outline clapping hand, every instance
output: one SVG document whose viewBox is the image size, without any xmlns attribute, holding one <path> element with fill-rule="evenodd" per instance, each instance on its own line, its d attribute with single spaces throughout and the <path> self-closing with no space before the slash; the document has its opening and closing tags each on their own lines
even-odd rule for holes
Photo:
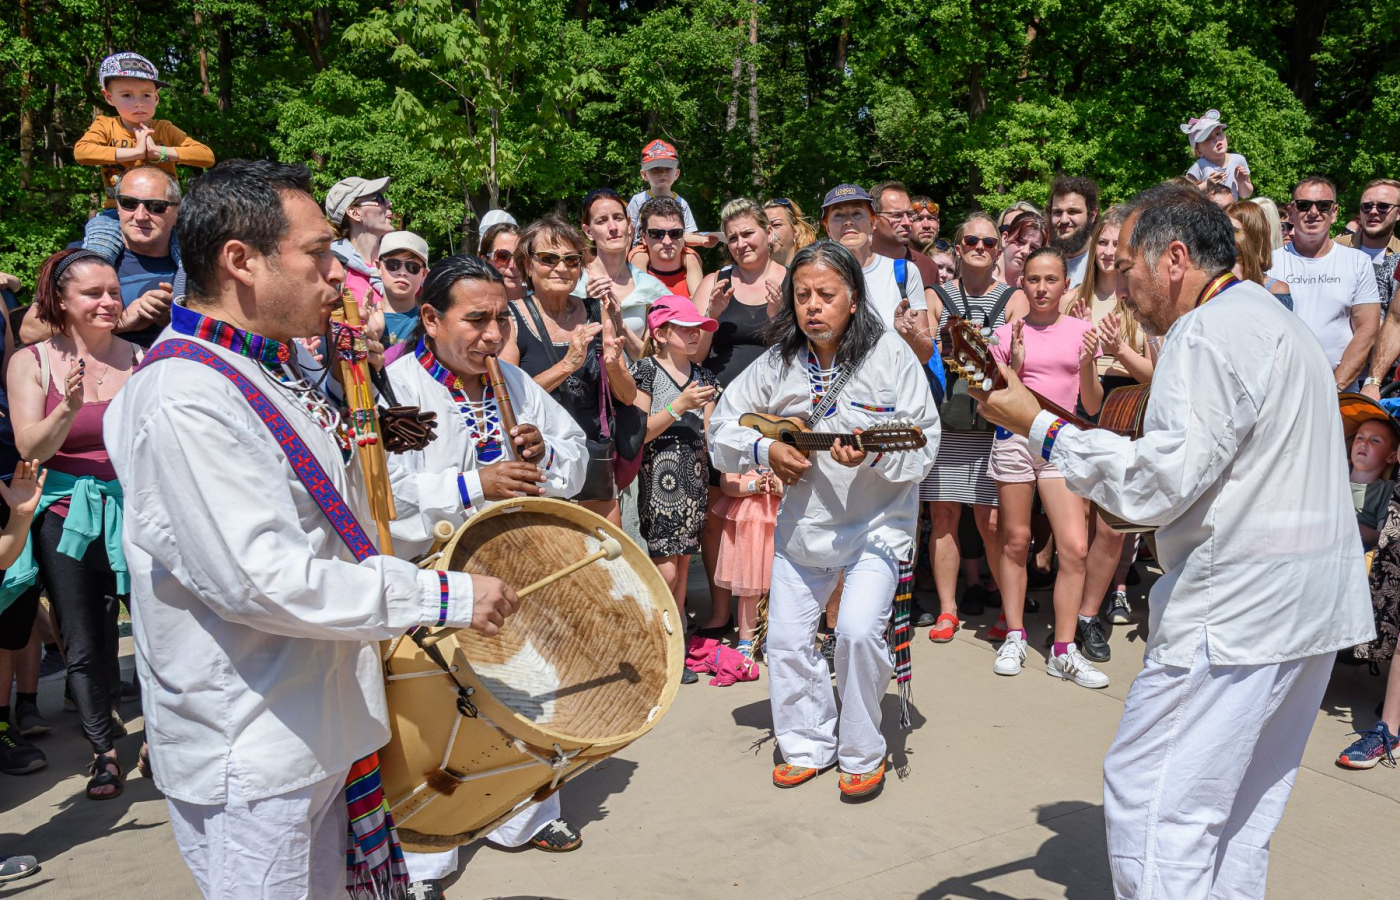
<svg viewBox="0 0 1400 900">
<path fill-rule="evenodd" d="M 1081 363 L 1094 360 L 1098 356 L 1100 340 L 1099 332 L 1097 328 L 1091 328 L 1084 333 L 1079 359 Z"/>
<path fill-rule="evenodd" d="M 570 344 L 564 360 L 569 366 L 569 371 L 574 372 L 584 365 L 587 358 L 588 349 L 592 342 L 603 330 L 604 326 L 600 323 L 588 323 L 576 328 L 570 339 Z M 551 340 L 546 333 L 544 340 Z"/>
<path fill-rule="evenodd" d="M 1120 352 L 1122 337 L 1121 322 L 1118 313 L 1110 313 L 1098 324 L 1099 340 L 1105 354 L 1115 356 Z"/>
<path fill-rule="evenodd" d="M 901 300 L 894 314 L 894 328 L 899 335 L 907 340 L 918 332 L 917 322 L 909 301 L 907 297 Z"/>
<path fill-rule="evenodd" d="M 1090 308 L 1083 298 L 1077 298 L 1071 305 L 1068 311 L 1069 315 L 1082 320 L 1089 321 L 1091 318 Z"/>
<path fill-rule="evenodd" d="M 10 509 L 12 518 L 22 518 L 32 515 L 38 504 L 47 475 L 47 470 L 41 470 L 38 459 L 27 462 L 21 461 L 17 465 L 9 485 L 0 482 L 0 496 Z"/>
<path fill-rule="evenodd" d="M 83 381 L 85 374 L 85 360 L 80 358 L 75 366 L 71 367 L 65 379 L 64 401 L 68 409 L 75 413 L 84 406 L 84 386 Z"/>
<path fill-rule="evenodd" d="M 722 282 L 717 279 L 716 283 L 709 296 L 707 315 L 712 318 L 718 318 L 728 306 L 734 295 L 733 279 L 727 279 Z"/>
<path fill-rule="evenodd" d="M 1024 319 L 1016 319 L 1011 326 L 1011 338 L 1009 366 L 1013 371 L 1019 372 L 1025 362 L 1025 347 L 1023 334 L 1024 330 Z"/>
</svg>

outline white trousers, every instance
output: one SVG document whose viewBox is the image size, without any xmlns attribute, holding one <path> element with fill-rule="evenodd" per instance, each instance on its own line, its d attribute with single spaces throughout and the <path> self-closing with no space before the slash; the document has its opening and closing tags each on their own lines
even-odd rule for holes
<svg viewBox="0 0 1400 900">
<path fill-rule="evenodd" d="M 886 745 L 880 730 L 882 702 L 894 668 L 885 632 L 891 614 L 898 577 L 898 561 L 869 557 L 845 568 L 845 580 L 837 623 L 836 674 L 840 701 L 838 745 L 838 709 L 827 666 L 814 642 L 818 621 L 844 569 L 798 566 L 778 553 L 772 565 L 767 642 L 771 704 L 776 740 L 786 763 L 820 769 L 839 761 L 841 770 L 853 774 L 871 773 L 884 762 Z"/>
<path fill-rule="evenodd" d="M 1204 637 L 1191 668 L 1165 666 L 1148 660 L 1130 688 L 1120 728 L 1105 760 L 1104 802 L 1108 847 L 1116 897 L 1120 900 L 1263 900 L 1270 840 L 1282 816 L 1308 738 L 1332 670 L 1335 653 L 1275 664 L 1248 666 L 1210 666 Z"/>
<path fill-rule="evenodd" d="M 526 843 L 546 825 L 561 817 L 559 793 L 557 792 L 538 804 L 527 801 L 516 807 L 517 814 L 484 837 L 488 841 L 506 847 L 517 847 Z M 447 878 L 458 869 L 458 848 L 454 847 L 442 852 L 423 853 L 404 851 L 410 882 Z"/>
<path fill-rule="evenodd" d="M 347 771 L 296 791 L 250 802 L 240 797 L 236 782 L 230 782 L 224 806 L 194 804 L 167 798 L 172 829 L 183 857 L 206 900 L 342 900 L 346 895 L 346 865 L 348 817 L 344 791 Z"/>
</svg>

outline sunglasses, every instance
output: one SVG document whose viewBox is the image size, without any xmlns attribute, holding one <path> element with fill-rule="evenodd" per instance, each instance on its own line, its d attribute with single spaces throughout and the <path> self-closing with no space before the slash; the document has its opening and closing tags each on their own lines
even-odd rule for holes
<svg viewBox="0 0 1400 900">
<path fill-rule="evenodd" d="M 989 250 L 997 248 L 998 242 L 998 238 L 992 237 L 979 237 L 971 235 L 963 236 L 962 242 L 963 246 L 968 249 L 973 249 L 977 247 L 979 243 L 985 248 Z"/>
<path fill-rule="evenodd" d="M 766 208 L 776 206 L 784 207 L 790 210 L 793 208 L 793 202 L 787 198 L 773 198 L 763 205 Z"/>
<path fill-rule="evenodd" d="M 411 275 L 417 275 L 426 267 L 422 264 L 412 260 L 386 259 L 381 261 L 384 268 L 391 273 L 397 273 L 401 268 Z"/>
<path fill-rule="evenodd" d="M 491 259 L 500 264 L 504 264 L 508 262 L 512 259 L 513 255 L 512 251 L 501 249 L 492 250 Z"/>
<path fill-rule="evenodd" d="M 148 199 L 131 197 L 126 195 L 118 195 L 117 202 L 121 208 L 129 212 L 133 212 L 143 205 L 147 208 L 150 213 L 156 215 L 162 215 L 171 207 L 180 206 L 179 202 L 157 199 Z"/>
<path fill-rule="evenodd" d="M 935 217 L 939 216 L 940 208 L 938 203 L 931 201 L 926 202 L 911 203 L 911 215 L 921 211 Z"/>
<path fill-rule="evenodd" d="M 534 260 L 546 268 L 553 269 L 562 263 L 569 269 L 579 269 L 583 262 L 583 255 L 578 253 L 562 254 L 542 251 L 530 254 Z"/>
<path fill-rule="evenodd" d="M 953 246 L 951 242 L 943 238 L 937 238 L 934 243 L 935 250 L 946 252 L 951 250 Z"/>
<path fill-rule="evenodd" d="M 673 240 L 677 241 L 683 239 L 685 232 L 684 228 L 660 229 L 662 228 L 647 228 L 645 231 L 649 239 L 656 241 L 660 241 L 668 237 Z"/>
<path fill-rule="evenodd" d="M 1391 210 L 1395 208 L 1395 204 L 1384 202 L 1362 202 L 1359 208 L 1362 213 L 1366 213 L 1375 212 L 1383 216 L 1388 214 Z"/>
<path fill-rule="evenodd" d="M 1299 199 L 1292 202 L 1295 209 L 1300 213 L 1307 213 L 1311 211 L 1316 207 L 1318 213 L 1325 215 L 1333 211 L 1337 204 L 1335 200 L 1303 200 Z"/>
<path fill-rule="evenodd" d="M 385 206 L 389 205 L 387 198 L 382 194 L 376 194 L 361 198 L 354 203 L 353 206 L 377 205 L 381 205 Z"/>
</svg>

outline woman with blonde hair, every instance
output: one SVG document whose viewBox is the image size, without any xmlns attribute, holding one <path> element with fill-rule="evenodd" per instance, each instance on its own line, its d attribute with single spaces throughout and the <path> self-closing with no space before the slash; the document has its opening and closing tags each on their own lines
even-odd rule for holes
<svg viewBox="0 0 1400 900">
<path fill-rule="evenodd" d="M 1253 281 L 1265 287 L 1287 307 L 1292 310 L 1291 286 L 1279 279 L 1271 277 L 1267 273 L 1273 261 L 1269 222 L 1267 208 L 1255 200 L 1233 202 L 1226 210 L 1234 227 L 1237 255 L 1237 262 L 1233 271 L 1236 276 L 1244 280 Z"/>
<path fill-rule="evenodd" d="M 817 235 L 815 228 L 807 221 L 801 207 L 788 198 L 773 198 L 763 205 L 763 210 L 769 218 L 769 242 L 771 258 L 786 267 L 791 261 L 796 252 L 815 242 Z"/>
<path fill-rule="evenodd" d="M 1281 249 L 1285 244 L 1282 226 L 1281 214 L 1275 202 L 1267 197 L 1257 197 L 1243 202 L 1249 202 L 1257 205 L 1264 215 L 1268 225 L 1268 246 L 1271 251 Z"/>
</svg>

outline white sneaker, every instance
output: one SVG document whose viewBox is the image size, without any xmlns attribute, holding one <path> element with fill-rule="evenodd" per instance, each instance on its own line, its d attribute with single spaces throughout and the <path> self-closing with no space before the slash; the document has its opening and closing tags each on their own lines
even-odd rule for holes
<svg viewBox="0 0 1400 900">
<path fill-rule="evenodd" d="M 1075 644 L 1070 643 L 1066 652 L 1058 656 L 1052 656 L 1047 663 L 1047 674 L 1070 681 L 1080 686 L 1093 689 L 1105 688 L 1109 683 L 1109 677 L 1097 669 L 1084 657 Z"/>
<path fill-rule="evenodd" d="M 998 650 L 994 664 L 994 673 L 1005 676 L 1014 676 L 1020 673 L 1027 655 L 1027 643 L 1025 637 L 1013 635 L 1008 635 Z"/>
</svg>

